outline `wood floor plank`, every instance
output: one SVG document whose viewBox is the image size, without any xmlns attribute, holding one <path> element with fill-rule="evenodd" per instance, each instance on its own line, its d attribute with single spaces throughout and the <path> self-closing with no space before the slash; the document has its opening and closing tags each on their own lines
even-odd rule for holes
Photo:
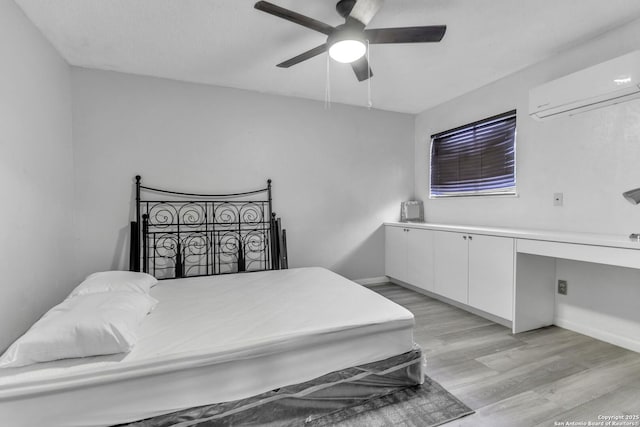
<svg viewBox="0 0 640 427">
<path fill-rule="evenodd" d="M 450 388 L 459 388 L 471 384 L 476 384 L 484 380 L 489 377 L 496 376 L 498 372 L 489 368 L 476 360 L 464 360 L 458 363 L 453 364 L 449 363 L 444 363 L 434 364 L 433 360 L 427 359 L 427 368 L 429 375 L 443 385 Z"/>
<path fill-rule="evenodd" d="M 567 357 L 584 366 L 589 367 L 596 367 L 603 364 L 606 364 L 615 359 L 627 355 L 633 355 L 633 357 L 638 357 L 638 353 L 612 345 L 608 343 L 590 338 L 590 342 L 585 344 L 579 345 L 567 352 L 566 357 Z"/>
<path fill-rule="evenodd" d="M 578 423 L 583 421 L 587 426 L 589 422 L 599 422 L 602 416 L 637 416 L 640 418 L 640 383 L 634 383 L 622 387 L 613 392 L 592 400 L 548 419 L 535 425 L 539 427 L 545 427 L 552 426 L 557 422 L 562 422 L 566 425 L 570 422 Z M 624 419 L 615 424 L 608 424 L 611 425 L 634 427 L 640 425 L 640 419 L 631 420 L 624 424 Z"/>
<path fill-rule="evenodd" d="M 504 427 L 527 426 L 534 425 L 553 417 L 556 417 L 566 411 L 551 401 L 540 396 L 532 391 L 528 391 L 503 400 L 497 403 L 480 408 L 475 414 L 447 424 L 447 427 Z"/>
<path fill-rule="evenodd" d="M 452 364 L 467 359 L 472 359 L 521 346 L 521 341 L 506 333 L 501 325 L 489 325 L 481 327 L 468 329 L 451 334 L 442 334 L 437 337 L 443 342 L 441 346 L 434 348 L 427 348 L 423 350 L 427 357 L 441 361 L 445 360 Z M 423 331 L 419 329 L 416 334 L 418 344 L 420 344 L 419 339 Z"/>
<path fill-rule="evenodd" d="M 606 364 L 601 365 L 596 368 L 591 368 L 553 382 L 536 387 L 535 391 L 540 395 L 567 409 L 571 409 L 612 392 L 628 384 L 640 383 L 640 358 L 635 354 L 629 354 L 615 359 Z"/>
<path fill-rule="evenodd" d="M 534 344 L 524 345 L 520 347 L 502 352 L 496 353 L 478 358 L 478 361 L 493 369 L 500 371 L 507 371 L 527 363 L 545 358 L 555 354 L 572 352 L 580 354 L 580 350 L 584 349 L 585 345 L 585 340 L 580 336 L 568 335 L 553 345 Z M 586 341 L 586 346 L 594 345 L 590 342 Z"/>
<path fill-rule="evenodd" d="M 427 374 L 475 410 L 474 414 L 446 425 L 453 427 L 513 427 L 554 426 L 557 421 L 598 421 L 598 415 L 629 415 L 640 414 L 640 354 L 617 347 L 574 332 L 553 326 L 514 335 L 506 328 L 442 302 L 393 284 L 381 284 L 370 288 L 404 306 L 415 314 L 416 326 L 414 336 L 416 342 L 422 347 L 427 358 Z"/>
<path fill-rule="evenodd" d="M 556 355 L 547 358 L 529 363 L 491 377 L 484 380 L 480 383 L 467 385 L 462 387 L 450 387 L 450 391 L 470 406 L 476 408 L 492 404 L 524 392 L 540 385 L 560 379 L 584 370 L 582 366 L 577 365 L 561 356 Z"/>
</svg>

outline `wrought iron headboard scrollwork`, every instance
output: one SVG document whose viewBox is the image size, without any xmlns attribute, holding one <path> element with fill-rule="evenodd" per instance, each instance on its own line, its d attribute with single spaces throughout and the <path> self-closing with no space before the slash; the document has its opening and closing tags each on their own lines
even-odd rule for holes
<svg viewBox="0 0 640 427">
<path fill-rule="evenodd" d="M 139 174 L 136 178 L 136 220 L 131 223 L 130 270 L 146 272 L 160 279 L 202 276 L 251 271 L 273 270 L 287 268 L 286 230 L 281 228 L 281 221 L 272 210 L 271 179 L 267 180 L 267 187 L 253 191 L 225 194 L 201 194 L 172 191 L 143 186 Z M 157 196 L 152 198 L 142 198 L 143 194 Z"/>
</svg>

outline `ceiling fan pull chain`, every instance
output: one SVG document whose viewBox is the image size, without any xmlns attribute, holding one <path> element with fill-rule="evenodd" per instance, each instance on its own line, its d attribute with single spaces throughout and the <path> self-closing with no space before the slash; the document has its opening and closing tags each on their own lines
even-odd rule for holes
<svg viewBox="0 0 640 427">
<path fill-rule="evenodd" d="M 325 109 L 330 109 L 331 105 L 330 84 L 330 59 L 328 55 L 326 57 L 326 73 L 325 94 L 325 103 L 324 105 Z"/>
<path fill-rule="evenodd" d="M 368 89 L 368 104 L 367 102 L 368 109 L 371 109 L 373 105 L 371 95 L 371 65 L 370 56 L 369 41 L 368 39 L 366 40 L 367 46 L 367 53 L 368 71 L 367 69 L 368 77 L 367 81 Z"/>
</svg>

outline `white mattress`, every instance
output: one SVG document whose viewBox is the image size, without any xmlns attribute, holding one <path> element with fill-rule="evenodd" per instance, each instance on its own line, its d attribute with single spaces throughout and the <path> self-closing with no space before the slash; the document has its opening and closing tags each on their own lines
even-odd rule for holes
<svg viewBox="0 0 640 427">
<path fill-rule="evenodd" d="M 196 406 L 244 398 L 287 385 L 307 381 L 330 372 L 386 358 L 412 350 L 414 316 L 402 307 L 365 288 L 322 268 L 295 269 L 162 281 L 152 289 L 151 295 L 160 301 L 158 306 L 145 320 L 139 333 L 140 339 L 134 350 L 127 354 L 60 361 L 19 368 L 0 369 L 0 420 L 5 425 L 90 426 L 122 423 Z"/>
</svg>

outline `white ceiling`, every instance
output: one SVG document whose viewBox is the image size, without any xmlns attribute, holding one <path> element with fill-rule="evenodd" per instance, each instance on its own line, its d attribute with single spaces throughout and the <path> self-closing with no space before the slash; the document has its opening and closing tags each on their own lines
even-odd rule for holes
<svg viewBox="0 0 640 427">
<path fill-rule="evenodd" d="M 327 36 L 253 9 L 253 0 L 15 0 L 28 16 L 71 65 L 167 78 L 319 100 L 324 100 L 327 62 L 324 54 L 288 69 L 276 68 L 276 64 L 323 43 Z M 445 24 L 449 27 L 442 42 L 436 44 L 372 45 L 369 58 L 375 76 L 370 81 L 374 108 L 401 112 L 416 113 L 491 82 L 640 16 L 640 0 L 387 0 L 368 28 Z M 349 65 L 332 62 L 330 66 L 331 102 L 367 106 L 367 82 L 358 82 Z M 335 26 L 344 22 L 335 11 L 335 0 L 270 0 L 274 3 Z"/>
</svg>

